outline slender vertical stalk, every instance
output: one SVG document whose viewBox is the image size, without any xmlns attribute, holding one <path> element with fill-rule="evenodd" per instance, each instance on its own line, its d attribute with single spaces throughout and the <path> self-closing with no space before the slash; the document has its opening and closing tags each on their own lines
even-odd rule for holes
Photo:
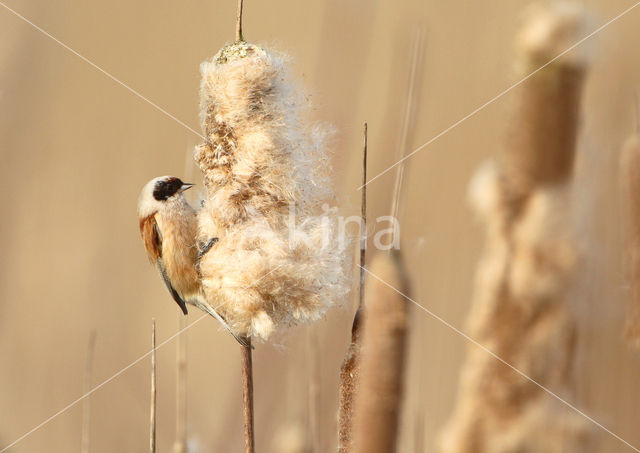
<svg viewBox="0 0 640 453">
<path fill-rule="evenodd" d="M 176 372 L 176 438 L 173 449 L 173 453 L 186 453 L 187 449 L 187 431 L 186 427 L 187 413 L 187 335 L 185 331 L 177 337 Z M 186 319 L 180 312 L 179 317 L 179 331 L 183 331 L 186 326 Z"/>
<path fill-rule="evenodd" d="M 238 0 L 237 7 L 236 28 L 236 32 L 235 36 L 236 38 L 236 42 L 240 42 L 244 41 L 243 37 L 242 28 L 243 1 L 244 0 Z"/>
<path fill-rule="evenodd" d="M 244 427 L 245 453 L 255 453 L 254 420 L 253 391 L 252 349 L 251 344 L 251 338 L 247 336 L 246 340 L 247 346 L 241 346 L 241 367 L 243 394 L 243 409 Z"/>
<path fill-rule="evenodd" d="M 150 420 L 150 453 L 156 453 L 156 400 L 157 396 L 156 385 L 156 322 L 154 317 L 152 320 L 152 342 L 151 365 L 151 375 Z"/>
<path fill-rule="evenodd" d="M 96 331 L 92 330 L 90 334 L 87 350 L 83 388 L 83 393 L 85 395 L 91 391 L 92 373 L 93 362 L 95 347 Z M 87 396 L 83 402 L 82 434 L 81 445 L 81 453 L 89 453 L 90 449 L 90 396 Z"/>
<path fill-rule="evenodd" d="M 367 189 L 366 185 L 367 179 L 367 159 L 368 137 L 368 126 L 366 122 L 364 124 L 363 151 L 363 159 L 362 182 L 363 186 L 361 192 L 361 229 L 362 227 L 360 242 L 360 281 L 359 302 L 358 311 L 362 310 L 364 299 L 364 281 L 365 273 L 364 269 L 366 258 L 367 232 L 366 201 L 367 201 L 366 196 Z"/>
<path fill-rule="evenodd" d="M 398 220 L 400 213 L 400 204 L 403 193 L 405 174 L 405 158 L 410 151 L 409 146 L 415 127 L 415 115 L 418 91 L 419 90 L 418 83 L 421 75 L 424 51 L 425 32 L 421 27 L 417 27 L 413 35 L 411 57 L 409 63 L 409 72 L 407 85 L 405 93 L 400 133 L 397 151 L 398 159 L 402 162 L 398 166 L 395 181 L 392 201 L 391 214 L 392 218 Z M 394 221 L 393 242 L 394 244 L 398 238 L 397 223 Z"/>
<path fill-rule="evenodd" d="M 366 230 L 366 179 L 368 136 L 367 122 L 364 126 L 363 151 L 363 168 L 362 177 L 363 183 L 361 199 L 360 264 L 359 302 L 353 322 L 352 329 L 351 341 L 341 368 L 340 374 L 339 413 L 338 452 L 343 453 L 352 452 L 352 430 L 353 408 L 359 373 L 360 337 L 360 321 L 364 300 L 364 271 L 366 259 L 366 251 L 367 235 Z"/>
</svg>

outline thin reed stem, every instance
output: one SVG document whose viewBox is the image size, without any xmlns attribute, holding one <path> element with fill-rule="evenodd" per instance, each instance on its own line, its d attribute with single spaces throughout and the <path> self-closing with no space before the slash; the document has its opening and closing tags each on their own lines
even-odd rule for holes
<svg viewBox="0 0 640 453">
<path fill-rule="evenodd" d="M 360 335 L 360 324 L 361 314 L 364 304 L 364 271 L 366 260 L 367 229 L 366 224 L 366 184 L 362 189 L 361 203 L 360 264 L 359 303 L 355 315 L 352 327 L 351 341 L 341 368 L 340 375 L 339 407 L 338 416 L 339 420 L 338 435 L 338 453 L 347 453 L 352 451 L 352 430 L 353 408 L 359 375 Z M 363 184 L 366 183 L 368 136 L 368 125 L 364 122 L 363 153 L 363 167 L 362 176 Z"/>
<path fill-rule="evenodd" d="M 392 201 L 391 214 L 392 218 L 397 220 L 400 215 L 400 203 L 403 193 L 405 174 L 405 169 L 406 155 L 410 152 L 409 145 L 415 129 L 415 113 L 417 101 L 418 89 L 418 82 L 421 76 L 424 50 L 424 30 L 417 26 L 412 41 L 412 48 L 409 69 L 408 81 L 404 99 L 403 113 L 397 152 L 400 155 L 396 158 L 401 162 L 397 169 Z M 393 242 L 394 244 L 398 238 L 397 224 L 394 221 Z"/>
<path fill-rule="evenodd" d="M 243 0 L 238 0 L 237 7 L 236 28 L 235 39 L 236 37 L 236 42 L 240 42 L 244 41 L 243 37 L 242 26 L 243 4 Z"/>
<path fill-rule="evenodd" d="M 245 453 L 255 453 L 254 420 L 253 387 L 252 352 L 251 341 L 251 337 L 245 337 L 247 346 L 241 346 L 241 367 L 243 394 L 243 411 L 244 427 Z"/>
<path fill-rule="evenodd" d="M 157 401 L 156 380 L 156 323 L 155 318 L 152 321 L 152 343 L 151 366 L 151 387 L 150 392 L 151 394 L 150 401 L 150 453 L 156 453 L 156 405 Z"/>
<path fill-rule="evenodd" d="M 87 350 L 83 388 L 83 394 L 87 394 L 91 391 L 92 373 L 94 355 L 95 351 L 96 331 L 92 330 L 90 334 Z M 83 404 L 82 432 L 81 445 L 81 453 L 89 453 L 90 449 L 90 421 L 91 417 L 90 408 L 90 395 L 84 399 Z"/>
<path fill-rule="evenodd" d="M 362 179 L 363 185 L 361 197 L 361 229 L 362 227 L 360 242 L 360 279 L 359 302 L 358 310 L 362 310 L 364 299 L 364 282 L 365 272 L 364 270 L 366 258 L 367 235 L 366 194 L 367 190 L 366 186 L 367 178 L 367 160 L 368 138 L 368 125 L 365 121 L 364 125 L 363 148 L 363 160 Z"/>
</svg>

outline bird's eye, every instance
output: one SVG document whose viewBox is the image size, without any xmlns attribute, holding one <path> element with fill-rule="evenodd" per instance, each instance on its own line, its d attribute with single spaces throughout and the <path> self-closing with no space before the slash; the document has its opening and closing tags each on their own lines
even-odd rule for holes
<svg viewBox="0 0 640 453">
<path fill-rule="evenodd" d="M 178 178 L 170 178 L 161 180 L 156 183 L 153 193 L 154 198 L 159 201 L 165 201 L 170 197 L 176 194 L 182 186 L 183 182 Z"/>
</svg>

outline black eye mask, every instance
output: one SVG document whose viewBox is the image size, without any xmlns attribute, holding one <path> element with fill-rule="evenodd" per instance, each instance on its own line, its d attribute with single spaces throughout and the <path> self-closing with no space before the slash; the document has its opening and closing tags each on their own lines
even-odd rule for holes
<svg viewBox="0 0 640 453">
<path fill-rule="evenodd" d="M 179 178 L 167 178 L 169 179 L 158 181 L 155 186 L 153 193 L 154 198 L 159 201 L 164 201 L 178 192 L 178 190 L 182 187 L 183 183 Z"/>
</svg>

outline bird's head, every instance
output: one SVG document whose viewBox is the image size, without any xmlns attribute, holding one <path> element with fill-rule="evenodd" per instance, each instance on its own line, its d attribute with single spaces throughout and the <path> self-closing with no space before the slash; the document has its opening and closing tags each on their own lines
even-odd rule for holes
<svg viewBox="0 0 640 453">
<path fill-rule="evenodd" d="M 138 213 L 141 218 L 146 217 L 160 210 L 169 202 L 176 200 L 177 197 L 183 197 L 182 193 L 193 186 L 193 184 L 185 183 L 176 177 L 170 176 L 161 176 L 153 179 L 144 186 L 140 194 L 138 202 Z"/>
</svg>

